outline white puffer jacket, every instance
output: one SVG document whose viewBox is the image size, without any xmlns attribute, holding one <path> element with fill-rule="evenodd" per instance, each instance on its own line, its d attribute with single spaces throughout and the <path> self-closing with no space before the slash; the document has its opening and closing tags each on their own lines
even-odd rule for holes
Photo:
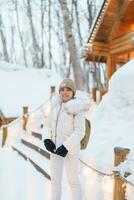
<svg viewBox="0 0 134 200">
<path fill-rule="evenodd" d="M 59 95 L 54 96 L 51 101 L 50 107 L 50 111 L 46 119 L 46 122 L 44 126 L 44 132 L 43 130 L 44 139 L 52 139 L 55 144 L 56 144 L 56 148 L 63 144 L 71 154 L 75 154 L 80 148 L 80 142 L 84 135 L 85 131 L 85 115 L 88 110 L 89 110 L 90 104 L 88 96 L 83 96 L 84 92 L 80 92 L 83 94 L 79 95 L 75 95 L 77 96 L 73 99 L 72 99 L 65 103 L 62 102 Z"/>
</svg>

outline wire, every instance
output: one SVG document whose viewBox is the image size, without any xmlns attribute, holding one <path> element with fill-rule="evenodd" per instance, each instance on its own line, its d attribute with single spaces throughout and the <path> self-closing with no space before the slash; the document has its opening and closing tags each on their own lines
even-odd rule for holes
<svg viewBox="0 0 134 200">
<path fill-rule="evenodd" d="M 124 182 L 125 183 L 131 185 L 133 188 L 134 186 L 134 184 L 129 181 L 124 177 L 123 177 L 119 171 L 114 171 L 111 173 L 105 173 L 97 169 L 96 169 L 85 162 L 83 161 L 79 158 L 80 162 L 86 166 L 87 167 L 98 173 L 100 175 L 105 176 L 109 176 L 113 177 L 117 176 L 121 178 Z"/>
<path fill-rule="evenodd" d="M 113 173 L 105 173 L 97 169 L 96 169 L 83 161 L 80 159 L 79 159 L 82 164 L 83 164 L 94 171 L 95 171 L 101 175 L 104 176 L 113 176 L 115 174 Z"/>
<path fill-rule="evenodd" d="M 19 117 L 10 123 L 6 125 L 4 125 L 1 127 L 7 128 L 11 127 L 18 123 L 22 120 L 24 116 L 27 117 L 31 115 L 31 114 L 36 112 L 36 111 L 41 109 L 44 105 L 48 103 L 55 94 L 52 94 L 48 99 L 34 110 L 30 112 L 25 114 L 26 115 L 21 115 L 23 116 Z"/>
</svg>

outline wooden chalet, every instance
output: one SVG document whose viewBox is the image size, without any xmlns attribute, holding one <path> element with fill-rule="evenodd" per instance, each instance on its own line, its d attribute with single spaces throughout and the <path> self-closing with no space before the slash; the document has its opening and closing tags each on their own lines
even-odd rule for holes
<svg viewBox="0 0 134 200">
<path fill-rule="evenodd" d="M 98 14 L 91 28 L 89 35 L 88 44 L 91 48 L 88 52 L 87 50 L 85 56 L 85 61 L 89 61 L 106 63 L 107 75 L 107 81 L 109 80 L 112 75 L 116 70 L 116 69 L 120 67 L 131 59 L 134 58 L 134 0 L 104 0 L 104 1 Z"/>
</svg>

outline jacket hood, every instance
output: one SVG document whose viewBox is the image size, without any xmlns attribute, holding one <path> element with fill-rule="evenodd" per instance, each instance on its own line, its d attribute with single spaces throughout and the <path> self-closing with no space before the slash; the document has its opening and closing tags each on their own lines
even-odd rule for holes
<svg viewBox="0 0 134 200">
<path fill-rule="evenodd" d="M 74 98 L 65 103 L 64 104 L 64 108 L 68 114 L 76 114 L 80 112 L 87 112 L 89 110 L 90 106 L 90 102 L 88 93 L 81 91 L 77 90 L 79 91 L 76 91 L 76 94 Z M 58 105 L 62 103 L 62 101 L 60 97 L 60 95 L 54 95 L 52 99 L 51 100 L 51 106 L 53 107 Z"/>
</svg>

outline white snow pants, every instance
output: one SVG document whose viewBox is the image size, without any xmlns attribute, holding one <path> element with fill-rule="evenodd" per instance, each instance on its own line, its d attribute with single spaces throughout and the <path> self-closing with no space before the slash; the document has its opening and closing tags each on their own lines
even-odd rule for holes
<svg viewBox="0 0 134 200">
<path fill-rule="evenodd" d="M 61 200 L 62 193 L 61 195 L 62 187 L 61 189 L 62 184 L 63 168 L 64 166 L 67 178 L 72 194 L 72 199 L 69 200 L 80 200 L 82 199 L 81 194 L 81 190 L 78 176 L 79 164 L 79 159 L 78 154 L 72 155 L 68 153 L 66 157 L 64 158 L 54 154 L 51 154 L 51 200 Z"/>
</svg>

